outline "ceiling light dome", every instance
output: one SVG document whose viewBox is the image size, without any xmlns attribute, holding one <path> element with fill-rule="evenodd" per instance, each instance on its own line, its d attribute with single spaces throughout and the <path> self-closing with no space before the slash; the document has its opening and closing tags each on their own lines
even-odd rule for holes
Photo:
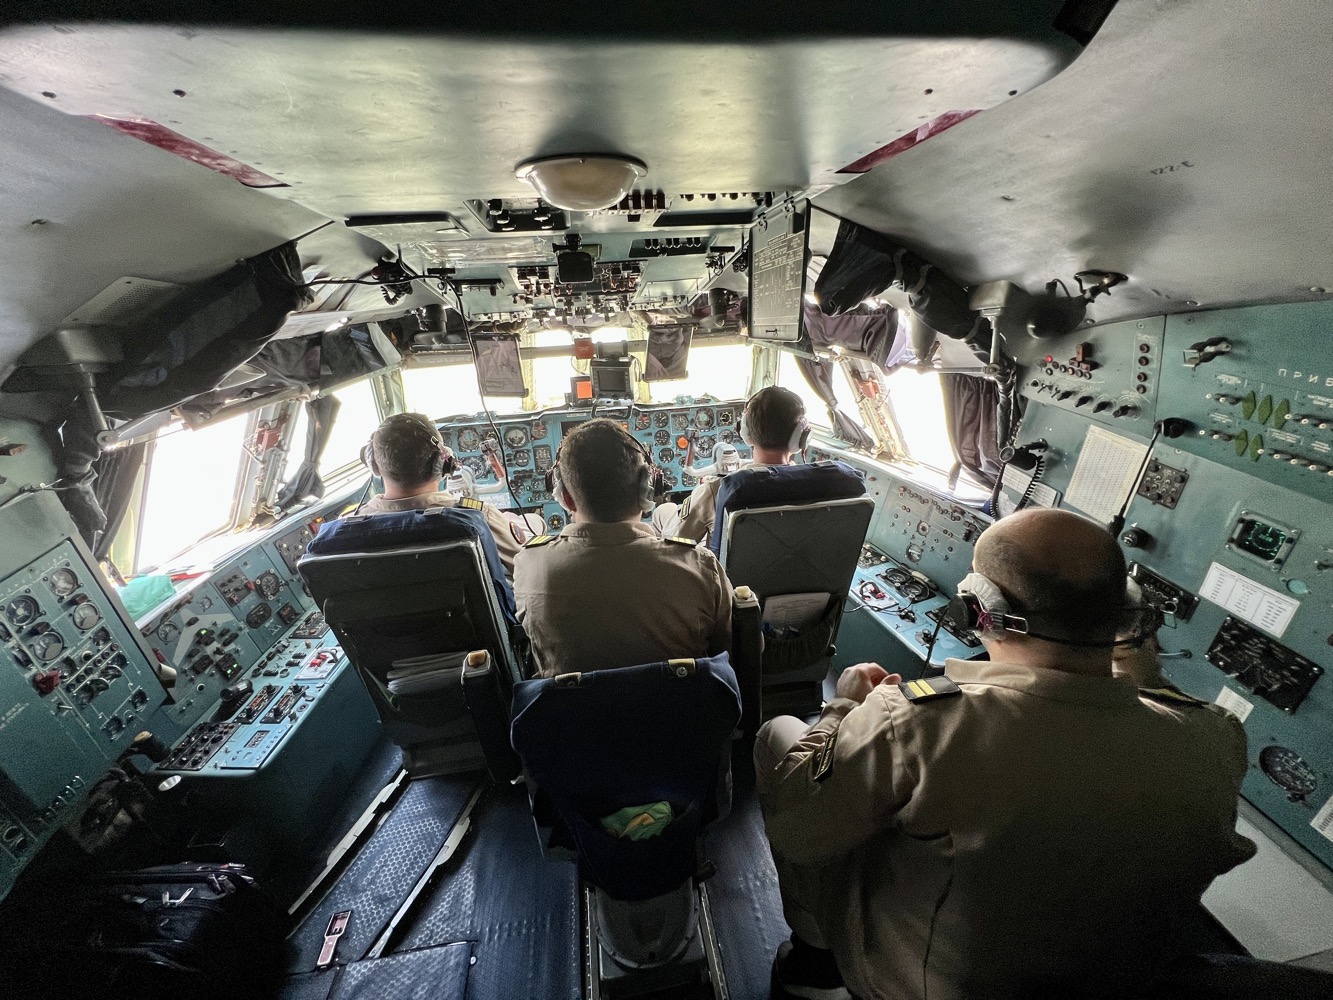
<svg viewBox="0 0 1333 1000">
<path fill-rule="evenodd" d="M 612 154 L 589 154 L 585 155 L 566 155 L 538 158 L 521 163 L 515 170 L 516 178 L 530 182 L 544 202 L 559 209 L 585 212 L 605 209 L 617 204 L 647 172 L 646 164 L 634 158 Z"/>
</svg>

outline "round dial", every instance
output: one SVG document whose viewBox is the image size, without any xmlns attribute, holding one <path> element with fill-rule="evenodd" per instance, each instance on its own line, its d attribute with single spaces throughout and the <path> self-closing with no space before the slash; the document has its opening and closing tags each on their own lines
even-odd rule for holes
<svg viewBox="0 0 1333 1000">
<path fill-rule="evenodd" d="M 711 456 L 716 443 L 715 439 L 711 436 L 703 435 L 696 440 L 696 453 L 702 455 Z"/>
<path fill-rule="evenodd" d="M 711 409 L 701 408 L 696 412 L 694 420 L 695 425 L 702 430 L 708 429 L 714 426 L 714 414 Z"/>
<path fill-rule="evenodd" d="M 264 599 L 272 599 L 278 594 L 282 586 L 282 581 L 276 572 L 269 570 L 260 575 L 255 582 L 256 588 Z"/>
<path fill-rule="evenodd" d="M 480 443 L 480 437 L 474 429 L 470 428 L 466 428 L 458 432 L 458 446 L 461 451 L 474 451 L 478 450 Z"/>
<path fill-rule="evenodd" d="M 734 443 L 736 439 L 736 435 L 734 431 L 730 429 L 725 429 L 720 432 L 718 436 L 719 440 L 729 444 Z"/>
<path fill-rule="evenodd" d="M 664 429 L 656 431 L 654 435 L 654 444 L 659 447 L 665 447 L 670 445 L 672 439 L 669 431 Z"/>
<path fill-rule="evenodd" d="M 62 568 L 53 572 L 48 581 L 54 594 L 59 598 L 67 597 L 78 587 L 79 581 L 73 571 L 67 568 Z"/>
<path fill-rule="evenodd" d="M 56 660 L 64 652 L 64 644 L 60 634 L 53 631 L 48 631 L 36 635 L 30 642 L 30 649 L 37 660 L 44 663 Z"/>
<path fill-rule="evenodd" d="M 675 451 L 670 448 L 664 448 L 659 451 L 658 456 L 659 462 L 665 465 L 674 461 L 676 457 Z"/>
<path fill-rule="evenodd" d="M 484 459 L 474 456 L 463 458 L 462 464 L 473 473 L 474 478 L 480 479 L 486 476 L 489 470 L 489 467 Z"/>
<path fill-rule="evenodd" d="M 101 614 L 97 606 L 88 601 L 77 605 L 74 609 L 71 618 L 76 628 L 82 631 L 86 631 L 96 625 L 101 619 Z"/>
<path fill-rule="evenodd" d="M 729 409 L 719 409 L 717 415 L 717 423 L 722 426 L 735 425 L 735 416 L 733 410 Z"/>
<path fill-rule="evenodd" d="M 530 432 L 533 440 L 537 440 L 545 437 L 547 433 L 547 428 L 544 422 L 536 421 L 531 426 Z"/>
<path fill-rule="evenodd" d="M 170 644 L 180 635 L 181 631 L 180 627 L 172 621 L 166 621 L 160 625 L 156 631 L 156 635 L 159 640 L 166 644 Z"/>
<path fill-rule="evenodd" d="M 516 449 L 521 448 L 528 443 L 529 438 L 527 429 L 521 425 L 515 425 L 506 428 L 503 433 L 503 438 L 506 445 L 510 448 Z"/>
<path fill-rule="evenodd" d="M 652 425 L 652 416 L 647 413 L 638 413 L 635 418 L 635 429 L 640 431 L 649 429 Z"/>
<path fill-rule="evenodd" d="M 521 468 L 528 466 L 531 460 L 531 453 L 525 449 L 521 449 L 511 453 L 509 457 L 512 465 L 516 467 Z"/>
<path fill-rule="evenodd" d="M 1277 745 L 1271 745 L 1264 748 L 1259 755 L 1259 764 L 1261 769 L 1270 780 L 1288 792 L 1293 799 L 1302 799 L 1316 791 L 1317 781 L 1316 775 L 1305 760 L 1293 750 Z"/>
<path fill-rule="evenodd" d="M 39 607 L 36 601 L 30 596 L 20 596 L 10 601 L 5 607 L 5 614 L 11 624 L 17 627 L 22 627 L 34 621 L 39 616 Z"/>
<path fill-rule="evenodd" d="M 653 415 L 653 420 L 656 427 L 663 428 L 669 427 L 670 419 L 670 415 L 665 412 L 658 412 Z"/>
<path fill-rule="evenodd" d="M 689 428 L 690 424 L 690 419 L 688 413 L 682 412 L 678 412 L 671 415 L 671 422 L 674 429 L 678 431 L 683 431 Z"/>
<path fill-rule="evenodd" d="M 564 527 L 565 521 L 564 515 L 559 513 L 553 513 L 547 518 L 547 523 L 550 528 L 557 531 Z"/>
<path fill-rule="evenodd" d="M 673 489 L 677 484 L 677 479 L 675 473 L 669 469 L 661 469 L 663 487 L 667 490 Z"/>
</svg>

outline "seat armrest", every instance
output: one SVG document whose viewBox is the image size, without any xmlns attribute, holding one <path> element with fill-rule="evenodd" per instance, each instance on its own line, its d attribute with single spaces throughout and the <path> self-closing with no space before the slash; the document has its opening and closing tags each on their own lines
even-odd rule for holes
<svg viewBox="0 0 1333 1000">
<path fill-rule="evenodd" d="M 509 699 L 501 693 L 501 685 L 489 652 L 481 650 L 469 654 L 462 671 L 462 682 L 466 703 L 489 771 L 494 781 L 507 783 L 521 773 L 521 763 L 510 742 Z"/>
<path fill-rule="evenodd" d="M 742 713 L 739 729 L 747 738 L 756 734 L 762 719 L 762 658 L 763 646 L 760 605 L 758 597 L 749 586 L 739 586 L 733 591 L 733 633 L 731 663 L 736 676 L 742 704 Z"/>
</svg>

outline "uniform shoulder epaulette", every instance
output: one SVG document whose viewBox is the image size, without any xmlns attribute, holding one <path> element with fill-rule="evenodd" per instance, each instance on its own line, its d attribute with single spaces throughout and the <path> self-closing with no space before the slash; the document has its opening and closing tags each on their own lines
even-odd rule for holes
<svg viewBox="0 0 1333 1000">
<path fill-rule="evenodd" d="M 898 688 L 909 702 L 915 703 L 944 698 L 960 694 L 962 689 L 947 676 L 940 675 L 900 682 Z"/>
<path fill-rule="evenodd" d="M 1193 697 L 1173 687 L 1163 687 L 1159 688 L 1139 688 L 1138 693 L 1140 697 L 1163 704 L 1184 707 L 1207 707 L 1210 702 Z"/>
<path fill-rule="evenodd" d="M 681 536 L 663 536 L 663 540 L 669 542 L 693 547 L 699 545 L 697 540 Z"/>
<path fill-rule="evenodd" d="M 459 506 L 469 509 L 477 510 L 481 510 L 485 507 L 483 502 L 474 498 L 468 497 L 464 497 L 459 499 Z"/>
<path fill-rule="evenodd" d="M 525 548 L 541 546 L 554 540 L 557 536 L 549 534 L 541 534 L 533 537 L 526 542 L 524 546 Z"/>
<path fill-rule="evenodd" d="M 687 497 L 680 505 L 677 511 L 677 516 L 683 520 L 688 514 L 690 507 L 691 497 Z"/>
</svg>

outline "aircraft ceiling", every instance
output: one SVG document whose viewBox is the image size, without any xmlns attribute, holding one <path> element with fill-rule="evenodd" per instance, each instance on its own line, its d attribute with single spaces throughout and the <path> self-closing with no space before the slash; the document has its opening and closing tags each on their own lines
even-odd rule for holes
<svg viewBox="0 0 1333 1000">
<path fill-rule="evenodd" d="M 425 264 L 507 236 L 484 232 L 484 199 L 531 196 L 511 172 L 518 161 L 543 153 L 609 150 L 642 157 L 651 169 L 643 189 L 663 191 L 682 212 L 756 192 L 817 194 L 816 204 L 898 238 L 967 283 L 1006 277 L 1032 290 L 1088 266 L 1125 271 L 1131 283 L 1095 304 L 1097 320 L 1231 302 L 1309 297 L 1311 287 L 1333 287 L 1325 213 L 1333 188 L 1327 169 L 1333 84 L 1324 55 L 1333 9 L 1312 0 L 1262 7 L 1121 0 L 1086 51 L 1060 73 L 1078 47 L 1049 29 L 1059 1 L 895 5 L 809 5 L 779 0 L 718 9 L 716 32 L 698 3 L 609 19 L 598 5 L 571 5 L 563 21 L 550 11 L 500 14 L 473 5 L 443 26 L 410 6 L 337 24 L 315 4 L 231 6 L 227 16 L 259 26 L 38 23 L 0 32 L 0 226 L 0 368 L 122 274 L 183 284 L 216 273 L 238 258 L 314 231 L 300 249 L 329 274 L 364 274 L 379 246 L 340 224 L 358 213 L 446 213 L 464 228 L 435 236 L 381 231 L 382 243 L 407 242 Z M 81 117 L 92 114 L 148 118 L 269 175 L 286 187 L 254 189 Z M 742 230 L 735 223 L 674 218 L 667 230 L 620 215 L 574 218 L 572 227 L 619 253 L 636 238 L 690 233 L 732 245 Z M 859 176 L 839 169 L 946 111 L 988 109 Z M 689 264 L 654 260 L 663 283 L 690 282 Z M 374 305 L 374 288 L 327 306 Z M 151 3 L 116 16 L 162 21 Z M 100 5 L 66 4 L 71 22 Z M 506 276 L 494 259 L 470 271 Z M 288 16 L 311 31 L 265 24 Z M 219 19 L 217 12 L 191 11 L 195 22 Z"/>
</svg>

